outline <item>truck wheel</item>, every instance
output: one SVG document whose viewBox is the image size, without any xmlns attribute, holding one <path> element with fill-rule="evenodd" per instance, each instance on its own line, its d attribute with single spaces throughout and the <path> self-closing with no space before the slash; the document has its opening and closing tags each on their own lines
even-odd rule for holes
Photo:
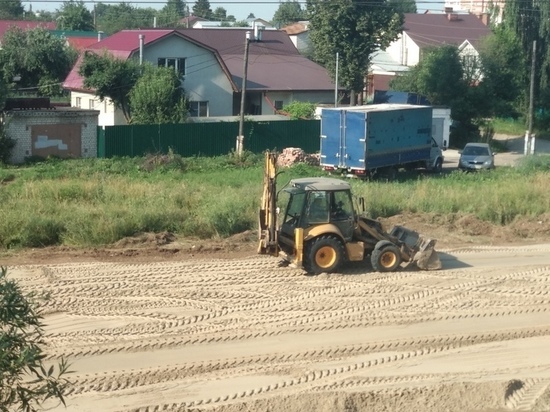
<svg viewBox="0 0 550 412">
<path fill-rule="evenodd" d="M 309 242 L 307 246 L 306 245 L 304 267 L 308 273 L 316 274 L 323 273 L 331 273 L 337 270 L 342 262 L 344 255 L 344 248 L 341 241 L 335 238 L 322 236 Z"/>
<path fill-rule="evenodd" d="M 441 158 L 438 158 L 433 168 L 433 172 L 437 173 L 441 173 L 443 168 L 443 162 Z"/>
<path fill-rule="evenodd" d="M 379 248 L 375 248 L 371 255 L 371 263 L 374 270 L 380 272 L 390 272 L 396 270 L 400 265 L 402 261 L 399 249 L 395 245 L 391 244 L 384 244 Z"/>
</svg>

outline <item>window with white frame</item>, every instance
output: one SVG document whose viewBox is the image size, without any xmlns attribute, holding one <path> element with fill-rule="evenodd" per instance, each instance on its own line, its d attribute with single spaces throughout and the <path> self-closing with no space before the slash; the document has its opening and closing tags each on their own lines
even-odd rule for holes
<svg viewBox="0 0 550 412">
<path fill-rule="evenodd" d="M 189 102 L 189 113 L 190 117 L 208 117 L 208 101 L 193 101 Z"/>
<path fill-rule="evenodd" d="M 75 102 L 75 107 L 80 108 L 81 108 L 81 97 L 76 97 Z"/>
<path fill-rule="evenodd" d="M 161 67 L 173 67 L 180 76 L 184 76 L 186 74 L 185 69 L 185 58 L 158 58 L 158 66 Z"/>
<path fill-rule="evenodd" d="M 89 108 L 90 110 L 94 109 L 95 105 L 95 100 L 93 99 L 89 99 Z"/>
</svg>

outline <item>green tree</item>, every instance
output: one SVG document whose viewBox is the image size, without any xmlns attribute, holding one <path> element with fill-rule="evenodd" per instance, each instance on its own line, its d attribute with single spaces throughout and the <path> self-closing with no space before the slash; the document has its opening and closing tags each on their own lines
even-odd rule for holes
<svg viewBox="0 0 550 412">
<path fill-rule="evenodd" d="M 536 40 L 536 47 L 535 56 L 536 66 L 534 75 L 535 79 L 534 96 L 535 104 L 540 107 L 547 107 L 550 103 L 550 50 L 547 49 L 550 44 L 550 3 L 536 0 L 509 0 L 505 2 L 504 13 L 504 25 L 516 34 L 521 44 L 523 52 L 524 60 L 516 69 L 527 73 L 531 73 L 532 60 L 533 56 L 533 45 Z M 529 81 L 524 86 L 524 95 L 529 96 Z"/>
<path fill-rule="evenodd" d="M 298 21 L 305 19 L 305 11 L 301 7 L 300 3 L 295 0 L 288 0 L 280 4 L 273 17 L 272 21 L 275 26 L 279 28 Z"/>
<path fill-rule="evenodd" d="M 391 5 L 400 13 L 417 13 L 417 9 L 415 0 L 388 0 Z"/>
<path fill-rule="evenodd" d="M 173 68 L 161 67 L 155 67 L 150 64 L 146 64 L 143 68 L 143 73 L 130 92 L 131 120 L 132 124 L 151 124 L 184 123 L 187 117 L 187 105 L 184 90 L 181 86 L 181 80 L 178 76 Z"/>
<path fill-rule="evenodd" d="M 180 20 L 186 15 L 185 6 L 185 2 L 182 0 L 168 0 L 167 4 L 163 8 L 160 12 L 158 18 L 158 25 L 161 27 L 176 27 L 180 24 Z"/>
<path fill-rule="evenodd" d="M 336 53 L 339 53 L 339 71 L 338 75 L 339 83 L 351 91 L 351 105 L 355 104 L 355 92 L 363 90 L 367 70 L 369 66 L 372 53 L 379 49 L 384 49 L 394 40 L 398 38 L 403 22 L 403 15 L 398 13 L 384 0 L 374 0 L 366 2 L 355 0 L 307 0 L 306 9 L 310 23 L 309 30 L 314 59 L 324 66 L 335 80 L 336 74 Z"/>
<path fill-rule="evenodd" d="M 211 19 L 212 15 L 213 14 L 211 9 L 209 0 L 197 0 L 194 5 L 192 10 L 194 15 L 200 17 L 207 19 Z"/>
<path fill-rule="evenodd" d="M 212 19 L 216 21 L 220 21 L 223 22 L 228 20 L 227 12 L 225 8 L 221 7 L 217 7 L 214 11 L 212 15 Z"/>
<path fill-rule="evenodd" d="M 108 5 L 101 3 L 96 4 L 96 24 L 97 30 L 103 31 L 107 34 L 112 34 L 121 30 L 128 29 L 134 29 L 153 26 L 154 18 L 159 12 L 152 8 L 137 8 L 125 2 L 114 5 Z"/>
<path fill-rule="evenodd" d="M 0 1 L 0 20 L 22 20 L 24 13 L 24 8 L 22 4 L 21 0 L 6 0 L 4 1 Z"/>
<path fill-rule="evenodd" d="M 106 52 L 101 56 L 92 52 L 87 52 L 84 56 L 79 70 L 79 74 L 84 77 L 84 87 L 95 90 L 95 94 L 103 101 L 107 98 L 111 99 L 116 108 L 121 109 L 127 122 L 131 122 L 129 96 L 130 92 L 137 82 L 140 76 L 141 70 L 139 63 L 132 59 L 124 60 L 118 59 L 111 56 Z"/>
<path fill-rule="evenodd" d="M 457 47 L 452 44 L 431 49 L 426 51 L 423 59 L 407 73 L 394 79 L 390 84 L 391 89 L 417 93 L 426 97 L 434 105 L 442 105 L 450 107 L 453 118 L 461 127 L 453 129 L 452 139 L 455 145 L 460 146 L 468 140 L 474 140 L 479 136 L 477 120 L 487 115 L 487 106 L 481 97 L 479 88 L 471 85 L 464 72 L 463 63 Z"/>
<path fill-rule="evenodd" d="M 25 295 L 14 281 L 7 279 L 7 269 L 0 266 L 0 412 L 6 412 L 18 410 L 31 412 L 37 410 L 43 401 L 52 398 L 60 400 L 65 405 L 63 394 L 68 384 L 64 376 L 68 373 L 68 364 L 62 359 L 58 366 L 57 374 L 54 366 L 47 367 L 44 362 L 45 354 L 43 350 L 44 343 L 42 318 L 37 303 L 40 297 L 33 293 Z"/>
<path fill-rule="evenodd" d="M 60 10 L 58 10 L 59 15 L 58 20 L 59 24 L 58 28 L 62 30 L 90 31 L 94 31 L 94 23 L 92 14 L 86 7 L 83 0 L 70 0 L 65 2 L 64 2 Z"/>
<path fill-rule="evenodd" d="M 486 98 L 486 104 L 489 108 L 491 116 L 502 117 L 517 117 L 518 109 L 525 106 L 526 101 L 525 86 L 528 82 L 528 72 L 516 69 L 522 66 L 525 60 L 525 56 L 518 38 L 505 25 L 500 25 L 494 28 L 494 34 L 484 39 L 479 48 L 483 76 L 479 85 L 482 93 Z"/>
<path fill-rule="evenodd" d="M 234 21 L 232 25 L 232 27 L 250 27 L 248 21 L 244 20 L 240 20 L 238 21 Z"/>
<path fill-rule="evenodd" d="M 51 96 L 57 95 L 62 92 L 61 84 L 71 69 L 76 59 L 75 51 L 67 47 L 64 40 L 54 36 L 46 30 L 42 28 L 24 31 L 16 26 L 8 30 L 4 36 L 0 53 L 0 65 L 3 79 L 10 84 L 15 76 L 19 76 L 18 88 L 37 89 L 39 94 Z"/>
</svg>

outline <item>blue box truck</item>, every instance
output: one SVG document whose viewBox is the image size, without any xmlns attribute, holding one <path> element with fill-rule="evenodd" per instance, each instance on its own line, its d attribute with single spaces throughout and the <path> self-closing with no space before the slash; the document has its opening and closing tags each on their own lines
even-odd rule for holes
<svg viewBox="0 0 550 412">
<path fill-rule="evenodd" d="M 334 108 L 322 108 L 321 115 L 320 163 L 325 170 L 360 177 L 367 177 L 379 174 L 387 174 L 393 176 L 395 172 L 401 168 L 411 169 L 420 168 L 441 172 L 444 158 L 442 152 L 446 148 L 440 146 L 443 142 L 436 142 L 432 136 L 432 124 L 433 110 L 431 106 L 422 106 L 402 104 L 374 104 L 374 105 Z"/>
</svg>

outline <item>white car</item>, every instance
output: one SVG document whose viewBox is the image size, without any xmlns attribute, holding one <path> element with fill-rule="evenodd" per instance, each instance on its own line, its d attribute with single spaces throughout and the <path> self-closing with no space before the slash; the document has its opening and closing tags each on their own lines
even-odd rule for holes
<svg viewBox="0 0 550 412">
<path fill-rule="evenodd" d="M 494 152 L 491 151 L 489 144 L 483 143 L 467 143 L 462 151 L 459 152 L 460 156 L 458 166 L 462 171 L 483 170 L 494 169 Z"/>
</svg>

